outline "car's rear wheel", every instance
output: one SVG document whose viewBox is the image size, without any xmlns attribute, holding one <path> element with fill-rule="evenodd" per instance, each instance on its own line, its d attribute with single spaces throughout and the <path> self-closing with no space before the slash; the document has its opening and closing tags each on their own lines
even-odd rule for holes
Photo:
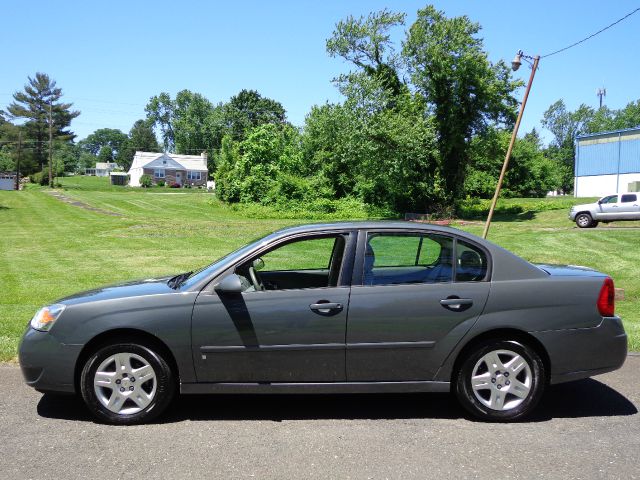
<svg viewBox="0 0 640 480">
<path fill-rule="evenodd" d="M 524 344 L 515 341 L 489 340 L 478 345 L 468 353 L 461 363 L 455 382 L 455 391 L 458 399 L 464 408 L 479 419 L 491 421 L 509 421 L 523 418 L 533 410 L 542 396 L 546 383 L 545 367 L 539 355 L 531 348 Z"/>
<path fill-rule="evenodd" d="M 83 369 L 80 382 L 81 392 L 84 402 L 95 417 L 102 421 L 115 424 L 135 424 L 147 422 L 161 414 L 171 402 L 176 390 L 174 375 L 169 366 L 160 354 L 145 346 L 132 343 L 122 343 L 105 346 L 99 349 L 88 358 Z"/>
<path fill-rule="evenodd" d="M 579 228 L 589 228 L 598 224 L 593 221 L 592 216 L 587 213 L 581 213 L 576 216 L 575 220 L 576 224 Z"/>
</svg>

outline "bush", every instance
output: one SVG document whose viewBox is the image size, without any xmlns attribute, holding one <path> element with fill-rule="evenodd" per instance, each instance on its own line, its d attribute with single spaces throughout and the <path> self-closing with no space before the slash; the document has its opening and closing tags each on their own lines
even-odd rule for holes
<svg viewBox="0 0 640 480">
<path fill-rule="evenodd" d="M 169 184 L 169 188 L 181 188 L 181 185 L 176 182 L 173 182 Z"/>
<path fill-rule="evenodd" d="M 165 182 L 164 180 L 160 180 L 155 184 L 159 187 L 163 187 L 165 186 Z"/>
<path fill-rule="evenodd" d="M 29 175 L 29 178 L 32 183 L 38 184 L 42 186 L 47 186 L 49 183 L 49 172 L 47 167 L 43 170 Z"/>
<path fill-rule="evenodd" d="M 366 204 L 357 199 L 351 197 L 340 199 L 318 199 L 310 202 L 298 201 L 281 201 L 276 204 L 265 205 L 258 203 L 238 203 L 227 205 L 229 209 L 235 212 L 239 212 L 244 216 L 250 218 L 262 218 L 308 220 L 342 220 L 376 218 L 386 218 L 395 217 L 393 212 Z M 219 200 L 213 200 L 209 203 L 218 205 Z"/>
<path fill-rule="evenodd" d="M 148 188 L 152 186 L 152 180 L 150 176 L 146 174 L 145 174 L 140 177 L 140 183 L 141 187 L 146 188 Z"/>
</svg>

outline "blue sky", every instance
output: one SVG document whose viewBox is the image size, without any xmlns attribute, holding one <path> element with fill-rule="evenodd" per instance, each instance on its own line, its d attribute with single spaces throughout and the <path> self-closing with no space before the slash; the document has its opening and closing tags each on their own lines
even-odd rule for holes
<svg viewBox="0 0 640 480">
<path fill-rule="evenodd" d="M 312 105 L 341 99 L 330 79 L 351 68 L 345 61 L 328 57 L 324 45 L 338 21 L 349 15 L 360 16 L 385 7 L 407 13 L 407 29 L 425 2 L 401 1 L 258 1 L 215 2 L 211 1 L 116 1 L 102 2 L 72 1 L 51 3 L 39 1 L 11 2 L 11 9 L 5 8 L 0 36 L 3 58 L 0 73 L 0 110 L 11 101 L 11 94 L 22 87 L 37 70 L 50 74 L 64 90 L 65 98 L 83 113 L 71 124 L 79 140 L 98 128 L 107 127 L 128 131 L 135 120 L 144 117 L 144 106 L 150 97 L 164 90 L 173 94 L 185 88 L 200 93 L 215 102 L 224 101 L 245 87 L 282 102 L 292 123 L 301 126 Z M 640 11 L 622 23 L 576 48 L 541 61 L 520 132 L 540 127 L 541 114 L 556 100 L 562 97 L 571 109 L 582 103 L 597 107 L 596 89 L 604 85 L 607 90 L 606 105 L 617 109 L 639 98 L 640 65 L 636 49 L 640 36 Z M 534 2 L 452 0 L 433 2 L 450 17 L 465 14 L 482 25 L 481 35 L 492 62 L 503 58 L 510 62 L 518 48 L 529 54 L 545 54 L 585 37 L 639 6 L 638 2 L 564 1 L 541 0 Z M 516 76 L 526 80 L 531 70 L 521 67 Z M 399 42 L 404 36 L 403 28 L 394 33 Z"/>
</svg>

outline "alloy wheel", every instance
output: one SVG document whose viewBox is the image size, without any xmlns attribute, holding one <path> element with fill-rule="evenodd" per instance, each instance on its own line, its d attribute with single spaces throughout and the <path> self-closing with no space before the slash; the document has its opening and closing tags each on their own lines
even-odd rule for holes
<svg viewBox="0 0 640 480">
<path fill-rule="evenodd" d="M 477 361 L 472 371 L 471 380 L 471 386 L 476 399 L 485 406 L 495 411 L 504 411 L 516 408 L 528 397 L 531 391 L 533 380 L 532 370 L 527 361 L 519 354 L 510 350 L 501 349 L 488 352 Z"/>
<path fill-rule="evenodd" d="M 107 357 L 98 367 L 95 373 L 93 383 L 96 396 L 100 403 L 111 412 L 121 415 L 129 415 L 137 413 L 145 409 L 154 399 L 157 387 L 156 373 L 150 363 L 141 356 L 133 353 L 121 352 Z"/>
</svg>

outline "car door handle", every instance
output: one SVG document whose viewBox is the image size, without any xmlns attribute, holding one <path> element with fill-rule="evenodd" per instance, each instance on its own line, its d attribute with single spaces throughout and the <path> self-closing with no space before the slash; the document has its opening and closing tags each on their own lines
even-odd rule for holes
<svg viewBox="0 0 640 480">
<path fill-rule="evenodd" d="M 336 314 L 343 310 L 343 305 L 340 303 L 336 303 L 325 301 L 320 301 L 317 303 L 309 304 L 309 308 L 315 313 L 323 315 L 329 315 Z"/>
<path fill-rule="evenodd" d="M 463 311 L 469 309 L 473 304 L 473 299 L 467 298 L 460 298 L 456 296 L 451 296 L 440 300 L 440 304 L 445 308 L 452 311 Z"/>
</svg>

